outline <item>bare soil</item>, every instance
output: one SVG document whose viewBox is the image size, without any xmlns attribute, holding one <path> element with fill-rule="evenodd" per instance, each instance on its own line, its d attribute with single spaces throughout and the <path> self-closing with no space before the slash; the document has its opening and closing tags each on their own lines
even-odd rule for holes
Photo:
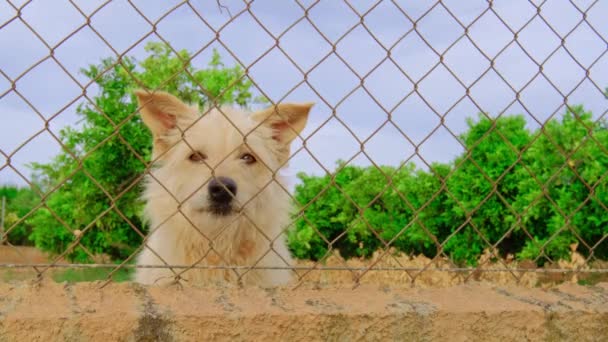
<svg viewBox="0 0 608 342">
<path fill-rule="evenodd" d="M 49 258 L 46 256 L 39 250 L 33 247 L 15 247 L 4 245 L 0 245 L 0 263 L 13 263 L 17 264 L 22 263 L 45 263 L 49 261 Z"/>
</svg>

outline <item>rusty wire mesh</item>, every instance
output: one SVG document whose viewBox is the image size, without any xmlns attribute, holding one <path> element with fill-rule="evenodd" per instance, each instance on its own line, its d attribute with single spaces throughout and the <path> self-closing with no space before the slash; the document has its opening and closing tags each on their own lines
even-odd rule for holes
<svg viewBox="0 0 608 342">
<path fill-rule="evenodd" d="M 323 265 L 323 258 L 316 262 L 303 265 L 288 265 L 280 267 L 295 270 L 299 280 L 303 282 L 312 270 L 339 271 L 349 272 L 356 284 L 371 270 L 384 272 L 395 271 L 404 273 L 413 283 L 419 275 L 432 270 L 446 272 L 465 272 L 470 277 L 478 271 L 508 273 L 515 279 L 522 278 L 524 272 L 591 272 L 606 273 L 607 268 L 578 266 L 574 269 L 544 269 L 512 267 L 495 254 L 496 246 L 519 225 L 531 240 L 532 236 L 521 223 L 521 213 L 515 213 L 518 217 L 502 238 L 492 244 L 470 218 L 492 196 L 498 196 L 505 205 L 510 206 L 496 189 L 496 183 L 521 162 L 522 154 L 511 146 L 518 156 L 516 161 L 497 178 L 485 174 L 482 167 L 470 158 L 463 158 L 461 164 L 467 161 L 473 163 L 482 174 L 485 180 L 494 184 L 494 189 L 471 210 L 460 204 L 467 217 L 444 242 L 433 239 L 438 251 L 435 257 L 427 260 L 423 266 L 405 266 L 391 252 L 392 243 L 416 221 L 429 236 L 434 236 L 417 217 L 439 193 L 433 194 L 420 206 L 413 205 L 402 192 L 394 186 L 392 176 L 384 172 L 364 147 L 382 128 L 390 126 L 416 150 L 396 168 L 402 168 L 415 157 L 430 169 L 431 164 L 420 151 L 420 147 L 441 129 L 454 137 L 466 151 L 464 155 L 469 156 L 476 146 L 466 148 L 456 132 L 447 125 L 446 116 L 463 101 L 469 101 L 481 113 L 487 112 L 484 105 L 471 96 L 472 89 L 491 73 L 495 73 L 511 92 L 511 99 L 497 115 L 502 117 L 513 104 L 519 104 L 529 117 L 541 127 L 558 115 L 562 107 L 556 109 L 547 117 L 538 119 L 528 107 L 521 93 L 537 78 L 543 78 L 563 99 L 564 106 L 569 107 L 569 98 L 584 82 L 592 85 L 591 90 L 604 96 L 603 85 L 593 77 L 591 70 L 599 63 L 607 59 L 608 39 L 596 23 L 588 20 L 589 14 L 595 11 L 600 1 L 590 1 L 584 4 L 569 0 L 578 19 L 566 33 L 554 29 L 555 24 L 543 11 L 549 1 L 529 1 L 528 5 L 536 12 L 517 25 L 512 25 L 495 7 L 495 1 L 482 1 L 483 9 L 472 18 L 465 20 L 454 11 L 454 3 L 450 1 L 433 1 L 420 13 L 412 13 L 397 1 L 373 1 L 365 9 L 346 0 L 342 3 L 358 20 L 336 37 L 329 37 L 309 13 L 319 6 L 320 1 L 309 2 L 297 0 L 291 2 L 299 13 L 298 19 L 277 33 L 267 28 L 265 20 L 256 13 L 254 0 L 243 1 L 231 7 L 221 2 L 217 2 L 217 10 L 226 14 L 226 21 L 220 26 L 208 22 L 207 15 L 197 8 L 196 1 L 180 1 L 156 19 L 152 19 L 142 11 L 143 5 L 130 0 L 126 2 L 151 29 L 125 48 L 116 48 L 95 26 L 96 16 L 113 2 L 108 0 L 92 10 L 82 10 L 82 5 L 71 0 L 64 6 L 71 6 L 80 13 L 83 23 L 55 44 L 50 43 L 21 15 L 34 1 L 25 1 L 21 5 L 7 0 L 8 7 L 15 13 L 0 25 L 0 31 L 5 30 L 13 23 L 18 22 L 25 26 L 48 51 L 43 57 L 13 77 L 0 68 L 0 74 L 10 85 L 0 92 L 0 100 L 10 94 L 19 98 L 45 123 L 43 128 L 21 143 L 13 150 L 0 149 L 4 160 L 0 170 L 12 170 L 24 182 L 35 188 L 30 178 L 11 162 L 14 156 L 37 136 L 47 132 L 72 158 L 78 160 L 78 171 L 86 174 L 92 183 L 105 194 L 108 206 L 92 221 L 77 230 L 55 213 L 44 201 L 65 183 L 70 181 L 70 176 L 44 193 L 38 192 L 42 202 L 31 211 L 45 207 L 75 238 L 61 255 L 54 256 L 50 263 L 4 264 L 0 267 L 33 268 L 39 277 L 51 268 L 110 268 L 109 280 L 118 269 L 136 267 L 129 263 L 136 253 L 117 264 L 66 264 L 58 262 L 77 246 L 94 258 L 93 253 L 80 243 L 82 236 L 95 227 L 96 221 L 111 211 L 117 212 L 144 241 L 138 252 L 144 247 L 147 235 L 124 215 L 116 203 L 124 194 L 135 188 L 146 175 L 154 176 L 148 172 L 135 179 L 126 180 L 127 184 L 116 195 L 109 192 L 82 166 L 89 153 L 77 157 L 50 127 L 51 122 L 76 103 L 83 102 L 95 106 L 95 101 L 90 96 L 90 88 L 94 82 L 82 83 L 54 52 L 86 27 L 103 42 L 120 64 L 123 58 L 146 39 L 153 37 L 165 43 L 173 49 L 171 39 L 163 37 L 157 28 L 176 10 L 188 10 L 197 17 L 200 25 L 212 31 L 215 37 L 192 54 L 192 59 L 210 48 L 211 44 L 218 44 L 247 72 L 271 53 L 280 53 L 299 72 L 301 79 L 272 104 L 281 102 L 300 86 L 306 85 L 332 113 L 308 134 L 299 137 L 304 144 L 291 152 L 291 156 L 305 152 L 326 174 L 331 175 L 331 183 L 358 211 L 365 226 L 382 244 L 380 253 L 367 265 L 356 267 L 342 261 L 340 265 Z M 364 155 L 370 163 L 381 171 L 386 180 L 386 186 L 371 202 L 362 206 L 349 196 L 335 181 L 335 175 L 341 170 L 328 170 L 306 144 L 331 120 L 338 122 L 352 137 L 360 147 L 357 153 L 345 157 L 344 166 Z M 50 116 L 45 116 L 19 89 L 18 83 L 38 66 L 48 60 L 53 61 L 80 89 L 81 93 Z M 388 189 L 393 190 L 414 213 L 414 218 L 395 236 L 389 240 L 384 239 L 374 226 L 367 221 L 363 213 Z M 487 258 L 475 267 L 464 267 L 450 263 L 438 264 L 440 260 L 451 260 L 442 249 L 449 239 L 460 232 L 467 225 L 480 235 L 491 255 L 497 261 L 491 267 L 487 266 L 492 258 Z M 257 27 L 271 37 L 274 43 L 250 62 L 244 61 L 222 37 L 222 32 L 233 25 L 239 25 L 239 18 L 245 16 L 257 23 Z M 359 137 L 341 116 L 339 106 L 357 91 L 362 91 L 373 100 L 386 119 L 364 139 Z M 282 43 L 293 28 L 303 22 L 329 45 L 329 51 L 308 67 L 304 67 L 290 56 Z M 326 94 L 309 81 L 309 76 L 329 58 L 336 58 L 357 77 L 354 83 L 345 85 L 350 90 L 335 103 L 326 99 Z M 394 110 L 413 96 L 420 98 L 440 122 L 416 143 L 394 119 Z M 364 73 L 352 67 L 348 57 L 342 55 L 338 46 L 355 30 L 361 30 L 377 43 L 377 47 L 383 57 Z M 438 68 L 444 68 L 464 90 L 464 94 L 445 110 L 440 110 L 424 92 L 420 84 Z M 394 104 L 385 104 L 365 81 L 385 63 L 389 63 L 399 75 L 407 79 L 413 86 Z M 434 46 L 420 29 L 420 22 L 440 10 L 458 25 L 462 32 L 446 48 L 440 49 Z M 378 6 L 387 4 L 407 23 L 399 36 L 390 44 L 379 38 L 366 19 Z M 393 49 L 403 41 L 412 37 L 420 39 L 438 60 L 426 66 L 417 66 L 416 76 L 394 57 Z M 544 69 L 553 56 L 564 52 L 583 70 L 584 76 L 566 92 L 544 73 Z M 450 66 L 447 56 L 453 47 L 464 41 L 489 64 L 476 76 L 468 76 L 466 80 Z M 525 82 L 514 84 L 497 65 L 501 55 L 512 46 L 517 46 L 528 63 L 532 62 L 538 71 Z M 489 16 L 499 20 L 511 36 L 494 52 L 489 52 L 477 43 L 471 32 L 472 26 L 479 25 Z M 518 38 L 532 23 L 545 25 L 552 37 L 561 43 L 543 58 L 532 55 L 531 48 Z M 571 35 L 580 34 L 578 30 L 585 27 L 585 38 L 599 40 L 604 48 L 591 61 L 579 62 L 577 55 L 566 43 Z M 256 264 L 250 265 L 231 265 L 226 262 L 222 265 L 170 265 L 166 261 L 164 266 L 137 266 L 142 267 L 164 267 L 172 269 L 176 277 L 191 268 L 215 268 L 247 271 L 262 267 Z M 100 145 L 117 136 L 140 161 L 150 167 L 150 163 L 122 137 L 120 130 L 130 119 L 115 123 L 98 107 L 99 115 L 103 116 L 114 126 L 114 131 Z M 591 260 L 594 249 L 608 239 L 608 229 L 604 227 L 604 236 L 598 241 L 586 241 L 577 235 L 578 239 L 590 252 L 584 264 Z M 608 213 L 608 206 L 594 197 L 596 183 L 587 185 L 576 169 L 571 169 L 591 193 L 579 208 L 593 198 Z M 325 238 L 313 224 L 309 222 L 328 246 L 327 258 L 333 251 L 331 246 L 352 228 L 346 226 L 339 236 L 331 240 Z M 18 225 L 28 218 L 29 213 L 2 231 L 2 241 Z M 300 203 L 298 219 L 308 220 L 302 213 L 325 191 L 326 187 L 310 203 Z M 607 156 L 607 147 L 595 139 L 589 128 L 587 140 L 594 141 Z M 448 176 L 441 179 L 441 190 L 457 202 L 459 201 L 444 184 Z M 264 97 L 271 98 L 256 82 L 256 78 L 250 77 L 251 82 Z M 532 202 L 544 197 L 560 210 L 546 191 Z M 280 236 L 266 236 L 271 247 L 266 253 L 272 253 L 272 243 Z M 595 119 L 599 122 L 608 110 L 604 102 L 603 111 Z M 561 213 L 567 223 L 575 212 Z M 577 149 L 570 152 L 560 151 L 567 160 Z M 383 266 L 381 262 L 387 259 L 393 260 L 390 266 Z M 250 220 L 263 235 L 264 230 Z M 200 91 L 205 93 L 206 89 L 199 83 Z M 336 78 L 336 84 L 346 82 Z M 197 229 L 205 239 L 211 239 Z M 13 51 L 18 59 L 20 51 Z M 540 187 L 544 186 L 540 180 L 536 179 Z M 606 169 L 600 180 L 608 174 Z M 568 167 L 567 161 L 560 170 Z M 540 247 L 541 252 L 549 241 Z M 566 224 L 561 230 L 571 228 Z M 143 87 L 141 81 L 131 75 Z M 150 227 L 151 232 L 158 227 Z"/>
</svg>

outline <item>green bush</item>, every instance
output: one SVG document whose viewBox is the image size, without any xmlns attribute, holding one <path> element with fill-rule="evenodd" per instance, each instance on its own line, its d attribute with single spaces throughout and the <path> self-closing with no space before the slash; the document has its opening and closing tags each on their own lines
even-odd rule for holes
<svg viewBox="0 0 608 342">
<path fill-rule="evenodd" d="M 511 254 L 521 259 L 532 259 L 541 264 L 549 258 L 553 260 L 569 258 L 571 243 L 579 242 L 579 251 L 589 256 L 593 247 L 595 256 L 606 259 L 608 255 L 608 241 L 598 244 L 608 233 L 608 197 L 606 175 L 608 171 L 608 136 L 605 121 L 593 122 L 592 115 L 579 106 L 564 114 L 560 120 L 553 119 L 543 128 L 530 133 L 523 116 L 505 116 L 493 120 L 481 114 L 477 121 L 468 120 L 468 129 L 460 138 L 467 151 L 449 164 L 434 164 L 428 171 L 418 170 L 411 163 L 400 169 L 350 166 L 339 164 L 334 182 L 330 176 L 318 177 L 300 174 L 301 183 L 296 188 L 295 199 L 303 209 L 288 236 L 289 247 L 296 257 L 317 260 L 326 256 L 330 247 L 339 250 L 342 257 L 367 257 L 387 243 L 401 252 L 435 257 L 438 252 L 446 253 L 455 263 L 475 265 L 484 250 L 494 245 L 502 257 Z"/>
<path fill-rule="evenodd" d="M 24 187 L 10 186 L 0 186 L 0 202 L 4 196 L 6 202 L 4 222 L 5 230 L 11 229 L 8 233 L 8 242 L 14 245 L 32 245 L 28 238 L 32 231 L 32 226 L 28 224 L 26 218 L 29 213 L 39 202 L 39 197 L 33 190 Z"/>
<path fill-rule="evenodd" d="M 608 152 L 608 130 L 605 122 L 594 122 L 591 112 L 585 112 L 581 105 L 568 110 L 560 121 L 553 120 L 537 133 L 538 138 L 526 152 L 524 157 L 530 171 L 520 170 L 522 180 L 518 185 L 521 195 L 514 205 L 523 213 L 522 221 L 535 240 L 528 239 L 519 257 L 526 258 L 535 258 L 541 253 L 553 259 L 561 258 L 569 253 L 569 244 L 579 243 L 578 250 L 587 256 L 593 247 L 595 256 L 604 260 L 608 259 L 608 240 L 596 246 L 608 233 Z"/>
<path fill-rule="evenodd" d="M 524 149 L 531 141 L 531 135 L 525 127 L 526 122 L 522 116 L 506 116 L 493 121 L 481 114 L 477 122 L 468 119 L 469 129 L 461 137 L 467 151 L 453 162 L 453 171 L 447 180 L 448 194 L 444 209 L 450 213 L 450 234 L 456 233 L 445 244 L 445 252 L 457 263 L 473 263 L 490 244 L 494 245 L 507 233 L 515 221 L 516 214 L 511 206 L 518 195 L 517 185 L 520 180 L 518 171 L 522 166 L 518 159 Z M 499 244 L 499 250 L 506 253 L 516 251 L 521 248 L 522 239 L 510 235 Z"/>
</svg>

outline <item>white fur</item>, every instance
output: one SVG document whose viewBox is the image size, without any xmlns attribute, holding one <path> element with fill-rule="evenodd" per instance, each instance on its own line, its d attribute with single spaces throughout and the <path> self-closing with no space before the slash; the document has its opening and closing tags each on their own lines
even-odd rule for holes
<svg viewBox="0 0 608 342">
<path fill-rule="evenodd" d="M 278 171 L 288 155 L 292 137 L 282 142 L 276 140 L 277 131 L 267 123 L 261 123 L 260 118 L 273 117 L 267 112 L 252 116 L 231 108 L 214 109 L 201 117 L 190 110 L 184 114 L 185 107 L 168 108 L 165 100 L 174 101 L 165 94 L 160 94 L 165 102 L 155 107 L 154 98 L 138 93 L 144 119 L 155 136 L 154 156 L 157 160 L 148 177 L 143 197 L 146 202 L 145 215 L 151 231 L 143 249 L 137 260 L 137 265 L 180 265 L 284 267 L 293 265 L 283 232 L 290 222 L 289 211 L 291 200 Z M 239 279 L 244 284 L 264 286 L 284 285 L 290 281 L 293 271 L 286 269 L 197 269 L 137 268 L 134 281 L 145 284 L 165 284 L 179 279 L 193 285 L 223 282 L 235 283 Z M 216 177 L 231 177 L 237 184 L 236 206 L 242 211 L 228 216 L 221 216 L 208 212 L 207 185 L 212 178 L 212 168 Z M 187 158 L 195 150 L 207 155 L 206 164 L 194 163 Z M 244 153 L 253 153 L 259 161 L 251 166 L 239 158 Z M 162 128 L 167 119 L 166 112 L 175 117 L 176 127 Z M 158 110 L 164 121 L 150 124 L 154 119 Z M 307 105 L 304 114 L 304 123 L 311 105 Z M 246 145 L 242 134 L 247 134 Z M 144 99 L 151 102 L 147 108 Z M 209 238 L 214 248 L 209 248 Z"/>
</svg>

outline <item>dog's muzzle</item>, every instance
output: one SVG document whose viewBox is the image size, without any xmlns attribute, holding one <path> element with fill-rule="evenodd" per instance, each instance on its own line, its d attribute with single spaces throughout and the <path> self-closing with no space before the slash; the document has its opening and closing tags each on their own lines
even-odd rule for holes
<svg viewBox="0 0 608 342">
<path fill-rule="evenodd" d="M 232 203 L 237 192 L 237 185 L 233 179 L 225 177 L 218 177 L 211 180 L 208 185 L 208 195 L 210 202 L 210 209 L 214 214 L 223 215 L 229 215 L 232 211 Z"/>
</svg>

